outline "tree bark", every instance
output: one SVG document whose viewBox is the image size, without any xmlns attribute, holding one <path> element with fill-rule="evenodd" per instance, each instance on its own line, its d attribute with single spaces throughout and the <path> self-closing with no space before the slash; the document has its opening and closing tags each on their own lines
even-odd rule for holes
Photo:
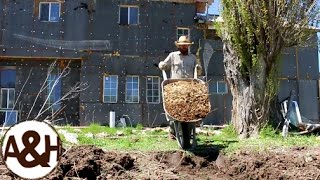
<svg viewBox="0 0 320 180">
<path fill-rule="evenodd" d="M 269 123 L 276 129 L 282 129 L 282 128 L 284 124 L 284 119 L 281 113 L 281 107 L 280 102 L 277 95 L 271 101 L 270 103 L 269 118 L 271 122 Z"/>
<path fill-rule="evenodd" d="M 224 63 L 226 75 L 233 98 L 233 105 L 232 110 L 231 121 L 235 128 L 240 138 L 247 138 L 253 136 L 257 136 L 260 130 L 265 124 L 268 118 L 269 112 L 270 99 L 272 99 L 268 93 L 267 82 L 267 71 L 266 73 L 267 66 L 262 56 L 258 58 L 258 65 L 254 68 L 248 67 L 247 70 L 240 69 L 240 61 L 239 57 L 236 52 L 228 41 L 225 41 L 223 46 L 224 58 Z"/>
</svg>

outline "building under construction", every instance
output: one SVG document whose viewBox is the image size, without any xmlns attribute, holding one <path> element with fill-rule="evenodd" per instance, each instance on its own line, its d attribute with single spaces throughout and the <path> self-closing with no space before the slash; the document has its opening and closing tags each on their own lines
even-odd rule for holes
<svg viewBox="0 0 320 180">
<path fill-rule="evenodd" d="M 115 112 L 116 119 L 126 117 L 134 124 L 140 123 L 146 126 L 154 126 L 167 124 L 162 105 L 160 85 L 162 77 L 157 65 L 162 60 L 171 52 L 176 50 L 174 43 L 180 35 L 187 35 L 194 43 L 190 50 L 199 57 L 204 68 L 203 78 L 209 82 L 211 96 L 212 112 L 204 120 L 204 124 L 224 124 L 229 122 L 231 117 L 232 99 L 224 76 L 222 44 L 209 27 L 209 15 L 203 15 L 211 1 L 200 0 L 85 0 L 80 2 L 76 0 L 61 1 L 57 0 L 35 0 L 13 1 L 1 0 L 0 23 L 1 27 L 0 36 L 0 56 L 1 120 L 9 123 L 31 119 L 44 119 L 53 120 L 57 124 L 87 125 L 91 123 L 108 124 L 111 110 Z M 317 48 L 289 48 L 283 55 L 284 60 L 281 69 L 281 79 L 280 98 L 288 97 L 290 90 L 296 90 L 301 108 L 301 113 L 309 119 L 318 120 L 318 53 Z"/>
</svg>

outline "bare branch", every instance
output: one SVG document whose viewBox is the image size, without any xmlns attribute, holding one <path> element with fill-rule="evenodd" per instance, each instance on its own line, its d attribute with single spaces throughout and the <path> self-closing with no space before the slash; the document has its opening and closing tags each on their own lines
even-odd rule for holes
<svg viewBox="0 0 320 180">
<path fill-rule="evenodd" d="M 34 118 L 36 119 L 40 116 L 39 114 L 44 114 L 43 113 L 43 112 L 42 112 L 45 107 L 46 106 L 51 94 L 52 94 L 52 93 L 56 86 L 62 78 L 63 77 L 67 76 L 70 72 L 70 67 L 69 69 L 70 62 L 70 60 L 67 65 L 62 71 L 59 75 L 57 79 L 56 78 L 51 89 L 47 96 L 47 97 L 38 113 L 38 114 L 38 115 Z M 48 72 L 47 76 L 48 78 L 50 74 Z M 52 107 L 52 106 L 53 105 L 49 106 Z M 55 105 L 58 103 L 54 104 Z M 43 111 L 45 112 L 46 110 Z"/>
<path fill-rule="evenodd" d="M 80 92 L 86 90 L 89 86 L 88 87 L 87 83 L 79 83 L 79 82 L 71 88 L 65 95 L 55 102 L 45 109 L 46 110 L 39 111 L 38 115 L 34 118 L 37 119 L 43 114 L 55 105 L 59 104 L 60 103 L 65 100 L 71 99 L 78 95 Z M 48 97 L 50 95 L 49 93 Z"/>
<path fill-rule="evenodd" d="M 53 70 L 56 65 L 57 61 L 54 61 L 50 66 L 48 69 L 47 73 L 46 78 L 39 91 L 34 101 L 32 106 L 29 111 L 28 115 L 26 119 L 30 119 L 29 118 L 34 107 L 37 101 L 37 100 L 42 92 L 48 87 L 48 84 L 46 83 L 49 77 L 49 76 Z"/>
</svg>

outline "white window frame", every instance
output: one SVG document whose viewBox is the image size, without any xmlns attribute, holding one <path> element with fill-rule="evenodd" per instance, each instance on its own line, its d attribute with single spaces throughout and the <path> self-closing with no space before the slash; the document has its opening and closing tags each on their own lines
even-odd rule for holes
<svg viewBox="0 0 320 180">
<path fill-rule="evenodd" d="M 185 35 L 183 36 L 188 36 L 189 40 L 190 38 L 190 28 L 181 27 L 177 27 L 176 34 L 177 37 L 175 38 L 178 40 L 180 36 Z M 179 34 L 179 30 L 187 31 L 188 33 L 187 34 L 183 33 L 184 34 Z"/>
<path fill-rule="evenodd" d="M 226 81 L 220 81 L 222 80 L 214 82 L 216 85 L 216 90 L 215 88 L 214 92 L 211 93 L 216 94 L 227 94 L 228 92 L 228 87 Z M 225 87 L 225 91 L 224 92 L 220 92 L 219 89 L 219 83 L 224 83 Z"/>
<path fill-rule="evenodd" d="M 118 75 L 107 75 L 103 76 L 103 103 L 113 103 L 117 103 L 118 99 L 118 84 L 119 78 L 118 80 Z M 105 100 L 105 96 L 113 96 L 112 94 L 108 95 L 105 95 L 105 89 L 106 89 L 105 85 L 105 81 L 107 77 L 116 77 L 116 100 L 114 102 L 112 101 L 107 101 Z M 111 89 L 115 89 L 113 88 L 107 88 L 111 90 Z"/>
<path fill-rule="evenodd" d="M 15 88 L 1 88 L 1 106 L 0 108 L 3 109 L 12 109 L 14 108 L 15 96 Z M 3 107 L 2 103 L 3 91 L 6 90 L 7 90 L 7 98 L 6 103 L 7 101 L 6 105 L 7 103 L 6 107 Z M 9 107 L 10 97 L 10 91 L 13 91 L 13 95 L 14 94 L 12 107 Z"/>
<path fill-rule="evenodd" d="M 119 16 L 118 23 L 121 25 L 137 25 L 140 23 L 139 14 L 140 16 L 140 11 L 139 6 L 127 5 L 120 5 L 119 8 Z M 128 18 L 127 16 L 128 20 L 128 24 L 120 24 L 121 20 L 120 22 L 121 16 L 121 8 L 128 8 Z M 136 8 L 138 9 L 137 16 L 137 24 L 131 24 L 130 21 L 130 17 L 131 13 L 130 8 Z"/>
<path fill-rule="evenodd" d="M 38 17 L 40 21 L 41 17 L 41 5 L 44 4 L 49 4 L 48 20 L 41 20 L 41 22 L 59 22 L 59 21 L 61 14 L 61 3 L 57 2 L 40 2 L 39 5 L 39 15 Z M 51 14 L 51 5 L 53 4 L 59 4 L 59 19 L 56 21 L 54 21 L 50 20 Z"/>
<path fill-rule="evenodd" d="M 127 77 L 126 75 L 126 89 L 125 93 L 126 91 L 125 96 L 125 102 L 128 103 L 139 103 L 140 101 L 140 94 L 139 96 L 140 92 L 140 86 L 139 88 L 140 79 L 138 75 L 128 75 Z M 131 78 L 136 77 L 138 78 L 138 83 L 137 81 L 138 85 L 138 90 L 137 88 L 138 92 L 138 100 L 137 102 L 133 102 L 133 98 L 132 97 L 131 101 L 129 101 L 127 100 L 128 94 L 127 96 L 128 86 L 128 80 L 127 78 L 129 77 L 133 77 Z M 136 89 L 131 89 L 134 90 Z"/>
<path fill-rule="evenodd" d="M 147 77 L 146 82 L 146 102 L 150 104 L 159 104 L 160 102 L 160 77 L 158 76 L 147 76 L 146 79 Z M 153 99 L 153 97 L 158 97 L 158 102 L 149 102 L 148 99 L 150 97 Z M 150 89 L 148 87 L 148 78 L 152 78 L 151 80 L 152 82 L 151 81 L 152 88 Z M 154 90 L 158 90 L 158 96 L 155 96 L 153 93 Z M 155 84 L 157 84 L 158 85 L 158 89 L 154 89 L 153 86 Z M 152 96 L 148 96 L 148 91 L 151 90 L 152 91 L 152 95 L 150 95 Z M 156 78 L 159 80 L 155 83 L 154 83 L 154 78 Z"/>
</svg>

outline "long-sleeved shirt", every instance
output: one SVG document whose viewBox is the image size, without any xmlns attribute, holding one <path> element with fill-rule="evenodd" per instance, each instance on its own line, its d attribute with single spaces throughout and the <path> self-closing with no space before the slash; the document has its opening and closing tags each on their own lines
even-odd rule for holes
<svg viewBox="0 0 320 180">
<path fill-rule="evenodd" d="M 179 51 L 175 51 L 175 52 L 170 53 L 165 60 L 160 62 L 159 64 L 159 68 L 161 69 L 166 68 L 170 68 L 171 72 L 171 79 L 189 78 L 193 78 L 194 74 L 194 70 L 197 64 L 196 60 L 196 56 L 192 54 L 184 55 Z"/>
</svg>

